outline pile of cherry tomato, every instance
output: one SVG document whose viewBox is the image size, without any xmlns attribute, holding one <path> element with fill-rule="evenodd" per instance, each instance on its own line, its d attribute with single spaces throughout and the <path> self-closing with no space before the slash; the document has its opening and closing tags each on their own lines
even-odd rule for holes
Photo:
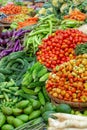
<svg viewBox="0 0 87 130">
<path fill-rule="evenodd" d="M 56 65 L 59 65 L 70 60 L 75 58 L 75 55 L 74 50 L 77 44 L 78 44 L 82 43 L 87 42 L 87 35 L 82 33 L 81 31 L 74 29 L 68 29 L 66 30 L 57 30 L 56 32 L 49 36 L 48 37 L 47 39 L 43 39 L 42 44 L 37 48 L 39 49 L 36 54 L 37 55 L 37 59 L 40 63 L 44 64 L 47 68 L 53 69 Z"/>
<path fill-rule="evenodd" d="M 87 102 L 87 54 L 83 54 L 85 55 L 80 55 L 76 57 L 76 59 L 71 60 L 60 65 L 61 66 L 56 66 L 56 68 L 54 68 L 52 74 L 51 72 L 47 81 L 46 86 L 47 91 L 52 97 L 62 100 L 74 102 Z"/>
</svg>

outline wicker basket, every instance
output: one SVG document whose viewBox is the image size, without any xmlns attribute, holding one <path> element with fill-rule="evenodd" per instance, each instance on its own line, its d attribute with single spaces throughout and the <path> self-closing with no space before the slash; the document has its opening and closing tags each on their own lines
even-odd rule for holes
<svg viewBox="0 0 87 130">
<path fill-rule="evenodd" d="M 3 24 L 9 24 L 10 26 L 11 22 L 7 22 L 6 20 L 2 19 L 1 21 L 0 19 L 0 23 Z"/>
<path fill-rule="evenodd" d="M 51 99 L 51 100 L 55 105 L 63 103 L 66 104 L 70 105 L 73 109 L 82 111 L 86 109 L 87 109 L 87 103 L 85 103 L 73 102 L 62 100 L 61 100 L 57 98 L 52 97 L 50 94 L 48 94 Z"/>
</svg>

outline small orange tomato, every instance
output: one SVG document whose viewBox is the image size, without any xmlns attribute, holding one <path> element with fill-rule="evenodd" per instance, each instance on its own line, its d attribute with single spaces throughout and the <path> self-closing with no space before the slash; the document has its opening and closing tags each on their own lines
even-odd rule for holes
<svg viewBox="0 0 87 130">
<path fill-rule="evenodd" d="M 72 95 L 72 91 L 68 91 L 66 92 L 70 95 Z"/>
<path fill-rule="evenodd" d="M 68 89 L 69 87 L 70 86 L 66 84 L 64 85 L 65 89 Z"/>
<path fill-rule="evenodd" d="M 71 96 L 66 92 L 65 97 L 68 98 Z"/>
<path fill-rule="evenodd" d="M 53 95 L 52 96 L 56 98 L 57 96 L 58 98 L 58 94 L 55 92 L 51 94 Z"/>
<path fill-rule="evenodd" d="M 58 96 L 59 99 L 63 100 L 63 97 L 60 93 Z"/>
<path fill-rule="evenodd" d="M 61 89 L 59 88 L 57 88 L 56 91 L 59 95 L 61 93 Z"/>
<path fill-rule="evenodd" d="M 77 95 L 76 93 L 73 93 L 72 96 L 73 99 L 76 99 Z"/>
<path fill-rule="evenodd" d="M 71 89 L 72 93 L 75 93 L 76 92 L 76 88 L 72 87 Z"/>
<path fill-rule="evenodd" d="M 66 93 L 66 91 L 64 90 L 63 91 L 62 89 L 61 94 L 63 97 Z"/>
<path fill-rule="evenodd" d="M 52 88 L 50 87 L 48 88 L 47 89 L 48 92 L 52 90 Z"/>
</svg>

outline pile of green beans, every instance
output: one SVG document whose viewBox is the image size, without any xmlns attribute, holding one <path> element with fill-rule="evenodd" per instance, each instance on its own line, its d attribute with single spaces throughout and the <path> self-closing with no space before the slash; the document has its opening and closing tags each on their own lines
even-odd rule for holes
<svg viewBox="0 0 87 130">
<path fill-rule="evenodd" d="M 58 27 L 60 23 L 60 20 L 56 18 L 54 14 L 52 14 L 50 15 L 45 17 L 41 17 L 38 23 L 35 27 L 30 33 L 25 36 L 24 40 L 24 44 L 25 48 L 29 53 L 30 56 L 34 55 L 36 52 L 38 48 L 38 45 L 40 45 L 43 38 L 47 38 L 48 36 L 49 35 L 53 33 Z"/>
</svg>

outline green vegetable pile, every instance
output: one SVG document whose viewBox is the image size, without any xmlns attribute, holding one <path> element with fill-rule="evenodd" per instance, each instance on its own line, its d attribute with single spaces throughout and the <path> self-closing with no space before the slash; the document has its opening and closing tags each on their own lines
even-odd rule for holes
<svg viewBox="0 0 87 130">
<path fill-rule="evenodd" d="M 74 28 L 78 27 L 84 23 L 83 21 L 79 21 L 70 19 L 66 19 L 62 21 L 60 27 L 59 25 L 59 29 L 65 29 L 70 28 Z"/>
<path fill-rule="evenodd" d="M 86 54 L 87 52 L 87 43 L 83 44 L 78 44 L 75 49 L 75 54 L 78 55 Z"/>
<path fill-rule="evenodd" d="M 6 81 L 10 81 L 8 80 L 12 79 L 19 85 L 22 80 L 22 77 L 23 75 L 26 71 L 28 67 L 32 65 L 31 62 L 32 64 L 33 58 L 29 58 L 25 53 L 26 52 L 20 51 L 19 52 L 15 52 L 10 54 L 10 55 L 5 57 L 1 59 L 0 64 L 0 80 L 1 82 L 4 81 L 2 82 Z"/>
<path fill-rule="evenodd" d="M 26 52 L 30 54 L 30 56 L 31 56 L 35 54 L 38 48 L 38 45 L 41 44 L 41 40 L 44 38 L 48 37 L 48 35 L 55 31 L 58 27 L 59 23 L 60 25 L 60 20 L 55 18 L 54 14 L 44 17 L 41 17 L 38 23 L 35 27 L 29 34 L 25 36 L 24 42 L 25 50 L 29 52 Z"/>
<path fill-rule="evenodd" d="M 21 130 L 27 128 L 30 130 L 35 129 L 39 130 L 45 125 L 44 122 L 47 122 L 48 118 L 50 117 L 52 113 L 54 113 L 58 111 L 57 105 L 57 107 L 51 103 L 50 104 L 50 99 L 46 91 L 45 84 L 46 81 L 48 77 L 49 73 L 46 67 L 42 65 L 38 62 L 34 63 L 34 66 L 33 63 L 34 61 L 32 62 L 31 63 L 29 58 L 28 67 L 25 69 L 27 70 L 25 74 L 22 77 L 21 82 L 18 86 L 17 82 L 14 82 L 14 78 L 12 75 L 11 80 L 7 81 L 9 82 L 4 81 L 0 83 L 0 91 L 1 89 L 0 96 L 0 126 L 1 130 L 12 130 L 15 128 L 17 128 L 17 130 Z M 1 66 L 1 63 L 6 63 L 3 61 L 7 60 L 6 61 L 13 59 L 14 62 L 20 61 L 22 60 L 19 60 L 21 57 L 25 58 L 24 52 L 15 52 L 15 58 L 13 53 L 8 56 L 1 59 L 5 59 L 0 61 L 1 62 L 0 64 Z M 15 62 L 12 66 L 11 62 L 9 67 L 12 68 L 15 64 Z M 21 67 L 21 64 L 18 64 L 18 66 L 20 65 Z M 3 76 L 5 77 L 7 73 Z M 16 76 L 20 74 L 16 74 L 15 72 Z M 23 70 L 22 67 L 21 70 Z M 18 61 L 17 59 L 18 58 Z M 30 62 L 30 65 L 29 63 Z M 20 72 L 21 74 L 21 71 Z M 67 112 L 68 114 L 68 111 Z"/>
<path fill-rule="evenodd" d="M 68 14 L 72 9 L 76 8 L 83 12 L 83 13 L 87 13 L 87 0 L 50 0 L 51 3 L 53 7 L 54 13 L 57 15 L 55 16 L 61 17 Z"/>
<path fill-rule="evenodd" d="M 52 114 L 57 112 L 64 113 L 72 114 L 76 114 L 77 113 L 73 111 L 70 106 L 66 104 L 54 105 L 51 101 L 45 87 L 45 83 L 46 83 L 49 76 L 50 72 L 46 67 L 36 60 L 36 56 L 35 56 L 38 49 L 38 47 L 42 42 L 44 39 L 51 35 L 55 36 L 54 32 L 58 29 L 76 28 L 85 23 L 83 22 L 70 19 L 66 20 L 62 19 L 63 16 L 69 13 L 72 9 L 77 8 L 81 10 L 82 12 L 86 13 L 87 11 L 87 0 L 48 0 L 51 2 L 45 2 L 44 6 L 43 7 L 39 12 L 37 16 L 39 16 L 40 17 L 38 21 L 37 25 L 29 26 L 25 27 L 25 32 L 27 29 L 32 31 L 28 32 L 30 33 L 26 32 L 25 36 L 22 41 L 23 43 L 23 51 L 14 52 L 14 51 L 7 56 L 3 57 L 0 61 L 0 130 L 40 130 L 47 125 L 49 116 L 50 117 L 52 117 Z M 75 49 L 75 54 L 78 55 L 82 54 L 87 53 L 87 43 L 83 44 L 78 44 Z M 1 50 L 2 48 L 2 44 L 5 48 L 5 43 L 1 41 L 7 38 L 5 37 L 7 36 L 3 37 L 4 36 L 0 37 L 1 43 Z M 13 34 L 14 34 L 11 41 L 12 45 L 16 38 L 16 32 L 14 29 Z M 13 23 L 10 27 L 15 28 L 17 23 Z M 68 48 L 64 45 L 64 46 L 60 47 L 66 49 L 66 53 Z M 59 34 L 60 40 L 61 43 L 62 34 L 63 33 Z M 54 44 L 56 44 L 56 39 L 54 40 L 52 39 Z M 64 38 L 66 43 L 66 41 L 67 33 Z M 56 53 L 52 51 L 52 55 L 54 56 L 53 53 Z M 10 41 L 9 39 L 8 44 L 9 46 Z M 54 15 L 57 14 L 58 18 Z M 53 58 L 56 59 L 53 56 L 52 60 L 53 62 Z M 19 37 L 20 41 L 21 37 Z M 19 4 L 21 3 L 16 3 Z M 48 42 L 51 40 L 47 41 Z M 51 88 L 50 86 L 49 89 Z"/>
</svg>

